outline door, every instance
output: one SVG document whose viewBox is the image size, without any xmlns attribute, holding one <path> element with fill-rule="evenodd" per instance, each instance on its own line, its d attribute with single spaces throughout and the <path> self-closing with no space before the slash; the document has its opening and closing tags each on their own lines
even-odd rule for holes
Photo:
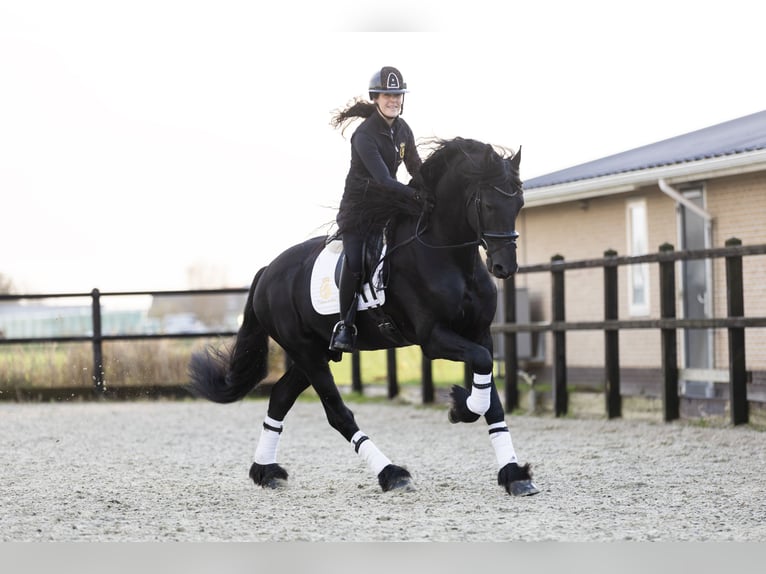
<svg viewBox="0 0 766 574">
<path fill-rule="evenodd" d="M 710 263 L 706 258 L 681 261 L 681 278 L 683 293 L 683 316 L 690 319 L 707 318 L 711 316 L 712 297 L 710 276 L 711 272 Z M 685 368 L 704 369 L 711 369 L 713 365 L 713 336 L 712 329 L 684 329 L 683 354 Z M 680 215 L 681 249 L 686 250 L 696 250 L 710 247 L 709 225 L 703 217 L 681 204 Z M 701 380 L 686 380 L 684 386 L 684 394 L 688 396 L 713 397 L 713 386 L 711 381 Z M 682 192 L 687 199 L 704 210 L 704 197 L 701 189 Z"/>
</svg>

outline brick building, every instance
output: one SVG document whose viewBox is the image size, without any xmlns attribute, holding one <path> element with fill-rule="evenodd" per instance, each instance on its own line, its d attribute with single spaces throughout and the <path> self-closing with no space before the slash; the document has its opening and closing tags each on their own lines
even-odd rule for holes
<svg viewBox="0 0 766 574">
<path fill-rule="evenodd" d="M 521 266 L 547 262 L 558 253 L 570 261 L 601 258 L 608 248 L 623 256 L 657 252 L 661 244 L 670 243 L 677 249 L 695 249 L 724 246 L 726 240 L 735 236 L 745 245 L 766 244 L 766 110 L 740 118 L 525 181 L 525 205 L 516 226 L 521 235 L 518 257 Z M 724 259 L 678 262 L 676 272 L 676 317 L 726 317 L 726 291 Z M 659 277 L 657 264 L 619 266 L 619 319 L 659 317 Z M 620 361 L 623 380 L 657 378 L 661 363 L 659 330 L 635 329 L 620 332 Z M 599 268 L 566 271 L 567 321 L 603 320 L 603 274 Z M 679 331 L 679 367 L 726 369 L 728 364 L 726 329 Z M 572 381 L 599 378 L 603 364 L 603 332 L 577 331 L 567 333 L 568 377 Z M 766 316 L 766 256 L 743 256 L 745 316 Z M 544 273 L 518 274 L 516 288 L 526 289 L 532 321 L 550 321 L 550 277 Z M 747 369 L 753 373 L 753 382 L 766 383 L 766 330 L 755 328 L 746 331 Z M 543 342 L 544 370 L 550 366 L 550 334 Z M 714 385 L 707 380 L 695 392 L 711 393 Z"/>
</svg>

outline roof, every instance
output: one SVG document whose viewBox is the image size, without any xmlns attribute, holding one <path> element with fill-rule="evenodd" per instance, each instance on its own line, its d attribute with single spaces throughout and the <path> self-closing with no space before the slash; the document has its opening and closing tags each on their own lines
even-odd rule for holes
<svg viewBox="0 0 766 574">
<path fill-rule="evenodd" d="M 578 181 L 617 175 L 667 166 L 671 166 L 746 153 L 766 149 L 766 110 L 678 136 L 530 179 L 524 182 L 525 190 L 554 186 Z"/>
</svg>

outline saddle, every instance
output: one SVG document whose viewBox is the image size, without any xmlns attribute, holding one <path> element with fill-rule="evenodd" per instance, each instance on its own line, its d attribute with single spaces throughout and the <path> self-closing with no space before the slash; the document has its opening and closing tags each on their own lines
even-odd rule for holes
<svg viewBox="0 0 766 574">
<path fill-rule="evenodd" d="M 385 255 L 387 251 L 386 231 L 368 238 L 364 247 L 363 285 L 358 298 L 358 310 L 372 317 L 381 333 L 397 345 L 407 343 L 392 320 L 382 309 L 386 299 L 386 290 L 389 268 Z M 338 315 L 340 311 L 339 289 L 341 282 L 354 280 L 346 267 L 341 234 L 328 237 L 324 248 L 316 258 L 312 271 L 310 285 L 311 300 L 314 310 L 321 315 Z"/>
</svg>

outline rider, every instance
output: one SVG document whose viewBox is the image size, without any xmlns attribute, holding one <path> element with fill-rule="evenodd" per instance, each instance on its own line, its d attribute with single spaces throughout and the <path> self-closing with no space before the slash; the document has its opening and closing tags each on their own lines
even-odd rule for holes
<svg viewBox="0 0 766 574">
<path fill-rule="evenodd" d="M 371 181 L 389 188 L 394 192 L 402 192 L 417 200 L 414 189 L 398 181 L 396 177 L 399 166 L 403 161 L 409 174 L 414 178 L 422 164 L 410 126 L 400 117 L 403 110 L 404 95 L 408 90 L 400 71 L 393 67 L 385 66 L 375 72 L 370 81 L 369 94 L 370 102 L 358 99 L 334 117 L 332 123 L 337 127 L 354 118 L 365 118 L 351 136 L 351 161 L 337 218 L 338 228 L 342 235 L 346 264 L 354 281 L 341 281 L 340 290 L 341 319 L 334 327 L 330 342 L 330 350 L 350 352 L 354 349 L 356 336 L 355 315 L 363 277 L 363 246 L 367 232 L 353 212 L 357 209 L 351 197 L 359 197 L 359 192 L 363 193 Z"/>
</svg>

